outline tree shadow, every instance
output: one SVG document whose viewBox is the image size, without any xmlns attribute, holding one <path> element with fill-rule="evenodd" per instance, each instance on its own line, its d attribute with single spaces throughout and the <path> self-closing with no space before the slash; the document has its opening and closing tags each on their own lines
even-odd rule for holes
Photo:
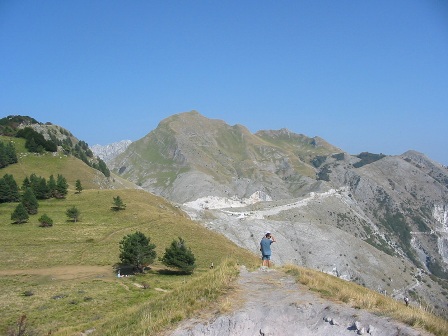
<svg viewBox="0 0 448 336">
<path fill-rule="evenodd" d="M 180 270 L 164 269 L 159 269 L 161 270 L 157 270 L 157 274 L 158 273 L 161 275 L 172 275 L 179 276 L 190 275 L 193 273 Z"/>
</svg>

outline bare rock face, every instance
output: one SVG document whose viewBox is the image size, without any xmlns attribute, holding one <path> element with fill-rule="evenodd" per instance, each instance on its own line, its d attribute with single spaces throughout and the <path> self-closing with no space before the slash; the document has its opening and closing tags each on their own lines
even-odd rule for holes
<svg viewBox="0 0 448 336">
<path fill-rule="evenodd" d="M 103 146 L 98 144 L 91 146 L 91 149 L 94 154 L 99 157 L 107 164 L 111 161 L 118 155 L 124 152 L 126 149 L 132 142 L 131 140 L 123 140 L 118 142 L 106 145 Z"/>
<path fill-rule="evenodd" d="M 221 232 L 239 245 L 258 253 L 258 243 L 264 230 L 271 229 L 279 238 L 274 256 L 275 263 L 291 262 L 323 270 L 399 298 L 407 295 L 433 307 L 442 314 L 446 314 L 448 298 L 448 210 L 448 169 L 418 152 L 410 151 L 398 156 L 366 153 L 351 155 L 317 137 L 312 138 L 283 129 L 275 131 L 259 131 L 253 135 L 242 125 L 229 126 L 222 121 L 208 119 L 193 111 L 173 116 L 162 121 L 156 129 L 143 138 L 130 144 L 125 151 L 110 161 L 109 169 L 147 190 L 183 205 L 191 217 L 198 220 L 211 229 Z"/>
</svg>

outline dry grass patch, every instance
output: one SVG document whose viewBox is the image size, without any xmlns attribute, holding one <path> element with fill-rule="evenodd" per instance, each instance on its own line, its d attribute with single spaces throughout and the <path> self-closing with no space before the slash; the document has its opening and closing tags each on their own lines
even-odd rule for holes
<svg viewBox="0 0 448 336">
<path fill-rule="evenodd" d="M 448 335 L 448 321 L 440 317 L 436 316 L 430 312 L 422 308 L 411 306 L 406 307 L 405 305 L 391 298 L 358 285 L 321 272 L 292 265 L 284 266 L 284 269 L 287 273 L 295 276 L 299 282 L 308 287 L 309 289 L 319 293 L 325 298 L 350 304 L 353 307 L 369 311 L 379 315 L 383 315 L 405 323 L 411 326 L 424 329 L 438 336 Z"/>
<path fill-rule="evenodd" d="M 150 300 L 136 307 L 131 307 L 120 311 L 115 315 L 110 317 L 106 322 L 99 326 L 95 334 L 102 335 L 153 335 L 160 332 L 184 319 L 192 316 L 205 308 L 209 308 L 215 304 L 221 296 L 228 292 L 237 276 L 239 272 L 237 264 L 234 260 L 230 260 L 223 263 L 215 269 L 209 271 L 183 285 L 152 300 Z M 68 329 L 66 335 L 71 335 Z"/>
</svg>

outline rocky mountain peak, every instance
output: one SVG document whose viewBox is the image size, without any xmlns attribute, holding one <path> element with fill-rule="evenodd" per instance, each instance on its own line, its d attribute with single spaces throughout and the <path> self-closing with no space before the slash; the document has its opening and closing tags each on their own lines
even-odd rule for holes
<svg viewBox="0 0 448 336">
<path fill-rule="evenodd" d="M 114 159 L 116 156 L 124 152 L 126 149 L 132 142 L 131 140 L 121 140 L 121 141 L 106 145 L 101 145 L 97 144 L 90 147 L 93 153 L 107 163 Z"/>
</svg>

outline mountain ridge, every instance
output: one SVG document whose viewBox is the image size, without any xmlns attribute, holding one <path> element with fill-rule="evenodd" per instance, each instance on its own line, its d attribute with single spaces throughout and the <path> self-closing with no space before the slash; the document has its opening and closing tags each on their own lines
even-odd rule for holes
<svg viewBox="0 0 448 336">
<path fill-rule="evenodd" d="M 349 154 L 318 137 L 311 138 L 285 129 L 259 131 L 253 134 L 243 125 L 231 126 L 220 120 L 209 119 L 194 111 L 174 115 L 161 121 L 157 127 L 141 139 L 134 142 L 122 153 L 108 163 L 111 170 L 145 189 L 182 205 L 190 215 L 207 227 L 222 233 L 237 244 L 257 253 L 258 240 L 264 229 L 276 230 L 284 243 L 273 259 L 279 263 L 292 262 L 332 273 L 375 289 L 388 290 L 396 295 L 412 294 L 444 311 L 446 307 L 446 293 L 448 273 L 448 168 L 413 150 L 395 156 L 365 152 L 357 155 Z M 362 259 L 357 251 L 362 246 L 369 246 L 370 257 Z M 302 204 L 300 207 L 285 207 L 276 213 L 268 213 L 268 209 L 278 208 L 282 204 Z M 214 208 L 209 206 L 219 198 L 227 207 Z M 385 281 L 391 273 L 403 281 Z M 369 274 L 368 268 L 377 268 L 376 264 L 380 265 L 375 275 Z M 348 240 L 349 244 L 338 244 L 335 238 Z M 300 234 L 307 231 L 314 241 Z M 192 202 L 201 201 L 201 206 L 192 206 Z M 316 245 L 321 253 L 313 256 Z M 245 200 L 258 199 L 252 203 Z"/>
</svg>

